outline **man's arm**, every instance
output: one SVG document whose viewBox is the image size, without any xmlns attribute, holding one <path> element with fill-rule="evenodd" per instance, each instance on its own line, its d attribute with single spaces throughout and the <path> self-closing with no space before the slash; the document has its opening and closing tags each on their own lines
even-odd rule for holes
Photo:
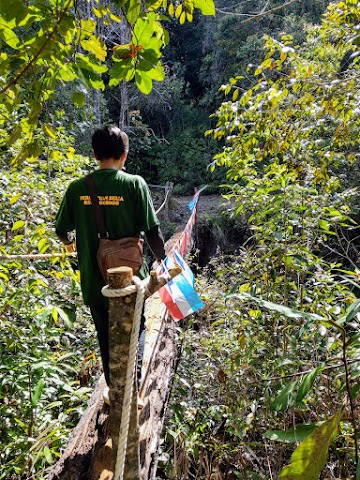
<svg viewBox="0 0 360 480">
<path fill-rule="evenodd" d="M 160 228 L 156 225 L 148 230 L 149 231 L 145 232 L 146 238 L 149 245 L 157 261 L 158 260 L 159 261 L 164 259 L 166 255 L 165 253 L 163 236 L 162 235 Z"/>
<path fill-rule="evenodd" d="M 56 229 L 56 234 L 60 240 L 64 245 L 69 245 L 73 243 L 74 243 L 74 235 L 71 233 L 65 233 L 61 232 L 57 227 Z"/>
<path fill-rule="evenodd" d="M 69 187 L 63 198 L 59 209 L 56 216 L 55 228 L 56 234 L 60 240 L 64 245 L 67 252 L 71 253 L 75 251 L 75 238 L 72 232 L 75 228 L 72 208 L 71 207 L 71 202 L 69 199 Z"/>
</svg>

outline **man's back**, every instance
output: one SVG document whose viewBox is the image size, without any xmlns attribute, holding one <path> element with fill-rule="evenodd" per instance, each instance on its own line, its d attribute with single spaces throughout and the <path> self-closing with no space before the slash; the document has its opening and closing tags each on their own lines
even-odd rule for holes
<svg viewBox="0 0 360 480">
<path fill-rule="evenodd" d="M 105 224 L 111 239 L 133 236 L 139 236 L 141 232 L 146 232 L 155 226 L 159 224 L 154 211 L 150 194 L 146 183 L 142 177 L 111 169 L 100 169 L 92 173 L 99 202 L 103 212 Z M 101 288 L 104 284 L 97 264 L 96 257 L 99 243 L 94 214 L 89 192 L 86 184 L 85 177 L 71 183 L 63 200 L 56 219 L 56 229 L 65 232 L 76 229 L 76 240 L 81 278 L 81 283 L 85 304 L 102 303 Z"/>
</svg>

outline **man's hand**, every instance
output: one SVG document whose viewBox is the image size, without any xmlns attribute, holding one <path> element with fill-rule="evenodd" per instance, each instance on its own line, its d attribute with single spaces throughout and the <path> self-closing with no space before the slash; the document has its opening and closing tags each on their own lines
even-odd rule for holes
<svg viewBox="0 0 360 480">
<path fill-rule="evenodd" d="M 159 260 L 155 260 L 152 265 L 152 266 L 151 270 L 155 270 L 156 271 L 161 265 L 161 261 Z"/>
<path fill-rule="evenodd" d="M 72 243 L 67 245 L 63 244 L 64 250 L 65 248 L 66 253 L 71 254 L 71 253 L 75 253 L 76 250 L 75 243 Z"/>
</svg>

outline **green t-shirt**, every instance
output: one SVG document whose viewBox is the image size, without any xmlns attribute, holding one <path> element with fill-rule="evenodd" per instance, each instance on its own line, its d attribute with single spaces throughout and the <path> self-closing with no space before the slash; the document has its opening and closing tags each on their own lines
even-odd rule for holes
<svg viewBox="0 0 360 480">
<path fill-rule="evenodd" d="M 140 236 L 140 234 L 159 224 L 148 187 L 145 181 L 142 177 L 111 169 L 103 169 L 94 171 L 93 175 L 96 191 L 103 210 L 105 224 L 111 240 L 131 236 Z M 99 243 L 94 214 L 84 176 L 70 184 L 63 199 L 56 217 L 56 227 L 60 232 L 65 233 L 76 230 L 76 241 L 81 282 L 81 286 L 85 305 L 91 305 L 103 304 L 104 300 L 100 290 L 105 284 L 98 266 L 96 257 Z"/>
</svg>

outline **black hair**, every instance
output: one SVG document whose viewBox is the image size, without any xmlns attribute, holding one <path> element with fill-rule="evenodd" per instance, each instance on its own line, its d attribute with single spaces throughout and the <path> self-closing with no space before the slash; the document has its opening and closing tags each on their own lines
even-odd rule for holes
<svg viewBox="0 0 360 480">
<path fill-rule="evenodd" d="M 128 151 L 128 140 L 127 135 L 116 126 L 109 125 L 95 131 L 92 137 L 92 146 L 95 155 L 97 159 L 101 161 L 106 159 L 113 158 L 118 161 L 124 153 Z"/>
</svg>

